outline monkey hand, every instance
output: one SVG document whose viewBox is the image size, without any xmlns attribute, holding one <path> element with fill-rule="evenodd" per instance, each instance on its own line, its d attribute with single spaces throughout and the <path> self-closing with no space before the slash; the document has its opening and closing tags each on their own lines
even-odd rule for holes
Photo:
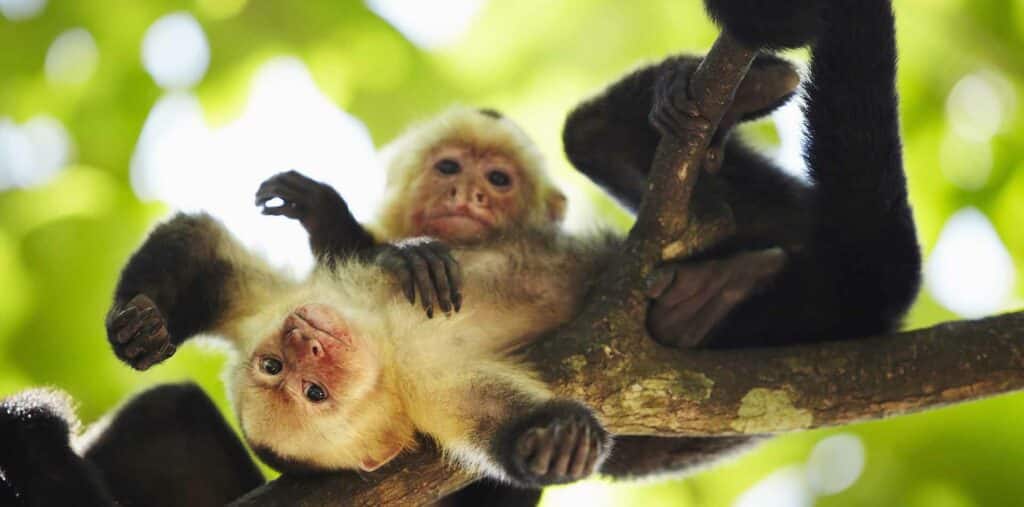
<svg viewBox="0 0 1024 507">
<path fill-rule="evenodd" d="M 676 65 L 667 66 L 655 79 L 653 105 L 649 115 L 650 124 L 664 137 L 677 139 L 683 142 L 691 138 L 712 136 L 710 120 L 703 115 L 694 99 L 690 97 L 689 88 L 690 77 L 700 62 L 695 59 L 683 59 Z M 721 168 L 726 135 L 714 135 L 705 152 L 705 157 L 702 165 L 705 170 L 713 174 Z M 718 132 L 727 132 L 731 125 L 721 125 Z"/>
<path fill-rule="evenodd" d="M 499 441 L 500 454 L 503 458 L 503 465 L 512 479 L 523 485 L 536 487 L 573 482 L 591 475 L 607 457 L 611 448 L 610 436 L 597 420 L 589 409 L 575 401 L 557 400 L 543 405 L 512 424 Z"/>
<path fill-rule="evenodd" d="M 461 309 L 462 299 L 461 291 L 462 285 L 460 266 L 452 256 L 448 247 L 439 241 L 426 237 L 418 237 L 399 241 L 395 243 L 381 246 L 377 254 L 376 262 L 397 275 L 401 286 L 410 304 L 415 304 L 417 289 L 419 293 L 421 303 L 428 317 L 432 319 L 435 303 L 448 316 L 453 310 L 457 312 Z"/>
<path fill-rule="evenodd" d="M 341 196 L 330 186 L 311 179 L 296 171 L 291 171 L 280 173 L 264 181 L 256 192 L 255 204 L 262 208 L 262 214 L 267 215 L 284 216 L 300 221 L 306 230 L 312 233 L 319 230 L 348 213 L 347 206 Z M 272 206 L 269 202 L 280 198 L 281 204 Z"/>
<path fill-rule="evenodd" d="M 151 299 L 142 293 L 125 303 L 114 306 L 108 314 L 106 321 L 108 340 L 111 344 L 117 357 L 137 370 L 144 370 L 171 357 L 176 352 L 176 347 L 171 341 L 165 319 Z"/>
<path fill-rule="evenodd" d="M 648 310 L 647 323 L 648 331 L 655 340 L 664 345 L 680 348 L 689 348 L 701 345 L 711 330 L 739 303 L 743 301 L 756 289 L 773 279 L 785 264 L 786 254 L 781 248 L 771 248 L 764 250 L 744 252 L 726 258 L 692 262 L 672 263 L 659 268 L 649 277 L 645 294 L 653 300 Z"/>
</svg>

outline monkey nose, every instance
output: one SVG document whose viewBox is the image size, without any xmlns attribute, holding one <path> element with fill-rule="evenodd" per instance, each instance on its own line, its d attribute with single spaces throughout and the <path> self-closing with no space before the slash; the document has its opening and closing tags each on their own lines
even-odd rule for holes
<svg viewBox="0 0 1024 507">
<path fill-rule="evenodd" d="M 292 329 L 287 336 L 287 341 L 289 346 L 297 357 L 302 358 L 322 358 L 325 354 L 325 350 L 321 342 L 298 329 Z"/>
</svg>

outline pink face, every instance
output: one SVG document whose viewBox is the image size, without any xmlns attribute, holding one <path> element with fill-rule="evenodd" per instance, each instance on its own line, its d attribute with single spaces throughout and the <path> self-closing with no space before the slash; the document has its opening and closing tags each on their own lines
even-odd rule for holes
<svg viewBox="0 0 1024 507">
<path fill-rule="evenodd" d="M 523 176 L 522 171 L 512 159 L 500 153 L 476 150 L 462 145 L 442 145 L 426 159 L 423 174 L 414 193 L 414 202 L 410 209 L 414 235 L 428 235 L 445 241 L 457 243 L 479 239 L 520 220 L 525 210 Z"/>
<path fill-rule="evenodd" d="M 356 338 L 338 313 L 326 305 L 308 304 L 298 308 L 285 318 L 283 325 L 275 339 L 266 340 L 252 356 L 254 376 L 257 382 L 269 388 L 276 388 L 280 395 L 294 403 L 313 404 L 321 408 L 329 406 L 351 394 L 353 387 L 370 383 L 377 369 L 376 359 L 363 341 Z"/>
</svg>

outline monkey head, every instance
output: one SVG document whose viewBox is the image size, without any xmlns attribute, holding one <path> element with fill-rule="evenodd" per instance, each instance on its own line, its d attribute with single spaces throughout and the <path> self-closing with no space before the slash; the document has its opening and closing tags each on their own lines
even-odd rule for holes
<svg viewBox="0 0 1024 507">
<path fill-rule="evenodd" d="M 282 472 L 303 473 L 341 469 L 375 470 L 390 460 L 414 440 L 414 428 L 404 412 L 396 390 L 383 369 L 382 351 L 376 342 L 349 325 L 352 321 L 327 304 L 304 304 L 290 311 L 266 338 L 259 341 L 233 372 L 232 393 L 243 432 L 257 455 L 265 462 Z"/>
<path fill-rule="evenodd" d="M 390 144 L 383 152 L 388 173 L 387 191 L 375 229 L 381 239 L 389 240 L 426 235 L 451 243 L 462 244 L 486 239 L 511 228 L 540 228 L 559 224 L 565 213 L 565 197 L 550 181 L 537 147 L 521 128 L 495 111 L 454 107 L 431 120 L 413 127 Z"/>
</svg>

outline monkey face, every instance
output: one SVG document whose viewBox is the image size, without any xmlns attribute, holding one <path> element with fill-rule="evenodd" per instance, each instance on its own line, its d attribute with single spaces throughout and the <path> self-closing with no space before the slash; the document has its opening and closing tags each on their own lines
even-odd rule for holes
<svg viewBox="0 0 1024 507">
<path fill-rule="evenodd" d="M 410 211 L 410 219 L 415 235 L 428 235 L 448 242 L 463 243 L 485 238 L 502 229 L 508 224 L 520 222 L 525 209 L 526 195 L 532 190 L 526 183 L 521 169 L 512 158 L 498 151 L 477 149 L 463 144 L 443 143 L 425 158 L 421 175 L 414 190 L 415 196 Z"/>
<path fill-rule="evenodd" d="M 243 431 L 253 448 L 272 466 L 289 470 L 375 469 L 395 456 L 412 438 L 411 424 L 406 436 L 402 424 L 393 425 L 388 419 L 403 420 L 401 405 L 381 379 L 381 364 L 373 342 L 350 327 L 340 313 L 325 304 L 305 304 L 294 309 L 268 338 L 262 341 L 235 372 L 234 395 Z M 294 461 L 293 456 L 302 456 L 302 463 Z"/>
</svg>

